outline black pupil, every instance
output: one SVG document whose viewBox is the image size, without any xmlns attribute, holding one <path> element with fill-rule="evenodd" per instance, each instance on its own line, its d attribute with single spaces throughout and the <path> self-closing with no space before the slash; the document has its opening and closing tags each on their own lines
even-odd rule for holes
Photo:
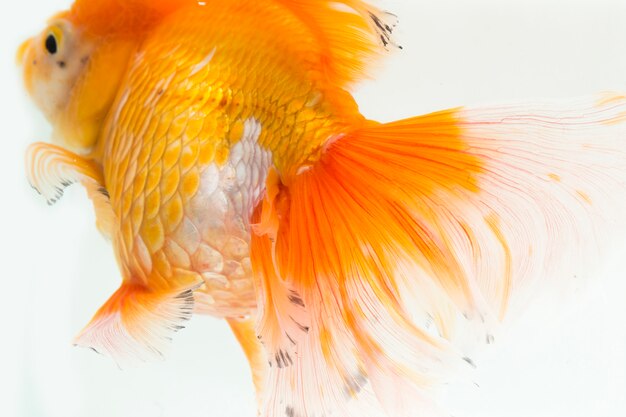
<svg viewBox="0 0 626 417">
<path fill-rule="evenodd" d="M 57 45 L 56 38 L 51 33 L 46 39 L 45 44 L 46 50 L 51 54 L 55 54 L 57 51 Z"/>
</svg>

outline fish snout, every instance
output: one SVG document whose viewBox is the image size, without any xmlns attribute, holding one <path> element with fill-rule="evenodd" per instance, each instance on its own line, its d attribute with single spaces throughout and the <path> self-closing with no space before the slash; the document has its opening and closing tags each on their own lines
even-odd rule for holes
<svg viewBox="0 0 626 417">
<path fill-rule="evenodd" d="M 32 47 L 34 38 L 30 38 L 20 44 L 16 52 L 16 63 L 21 73 L 23 84 L 30 96 L 32 92 L 32 81 L 34 68 L 37 64 L 35 55 Z"/>
<path fill-rule="evenodd" d="M 23 66 L 25 58 L 28 56 L 28 52 L 30 49 L 32 42 L 32 38 L 30 38 L 21 43 L 16 52 L 16 64 L 19 66 Z"/>
</svg>

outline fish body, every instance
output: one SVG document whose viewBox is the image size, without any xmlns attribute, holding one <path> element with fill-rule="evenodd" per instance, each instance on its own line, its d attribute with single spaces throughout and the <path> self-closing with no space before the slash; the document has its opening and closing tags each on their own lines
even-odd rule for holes
<svg viewBox="0 0 626 417">
<path fill-rule="evenodd" d="M 152 24 L 149 30 L 133 37 L 123 33 L 115 46 L 129 62 L 112 63 L 126 68 L 124 76 L 112 77 L 118 82 L 116 99 L 102 124 L 102 138 L 95 149 L 90 149 L 92 158 L 100 165 L 116 224 L 110 234 L 125 280 L 129 285 L 165 283 L 165 287 L 205 282 L 206 298 L 197 307 L 219 316 L 249 316 L 255 309 L 249 254 L 249 219 L 264 187 L 264 181 L 271 164 L 284 173 L 316 160 L 323 144 L 334 134 L 338 134 L 360 116 L 341 88 L 324 81 L 320 69 L 306 44 L 312 40 L 303 33 L 280 36 L 300 26 L 294 16 L 288 21 L 280 4 L 232 1 L 225 3 L 169 2 L 173 11 Z M 77 7 L 52 25 L 60 32 L 67 30 L 73 17 L 80 19 L 81 8 Z M 95 32 L 112 29 L 95 27 Z M 337 96 L 345 99 L 337 105 Z M 88 51 L 92 42 L 85 42 Z M 26 80 L 30 79 L 27 65 Z"/>
<path fill-rule="evenodd" d="M 482 109 L 453 109 L 385 124 L 364 119 L 349 91 L 378 57 L 393 46 L 393 17 L 360 0 L 237 0 L 200 2 L 188 0 L 77 0 L 71 9 L 54 17 L 46 30 L 19 48 L 26 88 L 54 126 L 56 145 L 36 143 L 27 152 L 28 177 L 35 188 L 53 203 L 71 182 L 82 182 L 93 201 L 99 229 L 110 238 L 123 282 L 75 341 L 117 359 L 160 357 L 163 345 L 194 311 L 227 319 L 250 361 L 262 416 L 378 415 L 413 416 L 416 398 L 426 407 L 429 388 L 471 363 L 457 339 L 462 327 L 472 327 L 476 340 L 492 341 L 492 328 L 523 302 L 519 294 L 556 270 L 565 275 L 579 264 L 567 260 L 573 254 L 581 264 L 588 260 L 587 247 L 597 242 L 580 240 L 581 232 L 595 237 L 607 232 L 602 218 L 618 219 L 611 223 L 616 232 L 626 171 L 625 98 L 616 94 L 566 105 L 507 106 Z"/>
<path fill-rule="evenodd" d="M 293 39 L 274 35 L 287 30 L 280 27 L 280 10 L 263 3 L 255 5 L 238 2 L 219 4 L 213 2 L 201 7 L 195 3 L 168 16 L 147 35 L 132 60 L 109 119 L 104 126 L 107 139 L 102 151 L 102 164 L 113 210 L 121 226 L 114 238 L 125 277 L 145 285 L 153 281 L 172 282 L 174 275 L 186 285 L 205 282 L 204 288 L 196 292 L 196 307 L 222 317 L 248 316 L 256 310 L 249 255 L 251 214 L 262 194 L 270 165 L 283 172 L 315 160 L 323 143 L 333 134 L 340 132 L 349 121 L 327 97 L 335 93 L 332 87 L 305 77 L 306 61 L 285 53 Z M 223 24 L 208 25 L 213 19 Z"/>
</svg>

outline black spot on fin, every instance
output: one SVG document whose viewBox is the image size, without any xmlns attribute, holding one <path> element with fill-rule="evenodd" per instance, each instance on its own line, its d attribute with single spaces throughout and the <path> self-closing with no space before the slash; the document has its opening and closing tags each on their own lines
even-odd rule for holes
<svg viewBox="0 0 626 417">
<path fill-rule="evenodd" d="M 385 12 L 380 15 L 370 12 L 369 13 L 370 18 L 382 44 L 385 49 L 390 45 L 399 49 L 404 49 L 395 42 L 392 36 L 398 21 L 397 16 L 391 13 Z"/>
</svg>

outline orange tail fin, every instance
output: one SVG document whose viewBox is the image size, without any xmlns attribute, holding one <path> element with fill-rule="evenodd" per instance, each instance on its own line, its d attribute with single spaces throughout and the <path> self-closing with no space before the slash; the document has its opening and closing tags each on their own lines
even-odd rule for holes
<svg viewBox="0 0 626 417">
<path fill-rule="evenodd" d="M 381 408 L 394 416 L 420 416 L 425 410 L 414 407 L 414 399 L 426 398 L 422 393 L 464 363 L 474 364 L 465 356 L 457 339 L 468 322 L 478 323 L 482 331 L 472 333 L 476 341 L 491 342 L 489 324 L 496 324 L 513 308 L 522 304 L 522 289 L 558 276 L 569 277 L 583 270 L 598 244 L 626 223 L 624 194 L 626 181 L 626 97 L 613 97 L 576 103 L 508 106 L 477 110 L 457 109 L 387 124 L 373 124 L 334 141 L 316 165 L 294 177 L 268 183 L 268 196 L 257 213 L 258 224 L 252 244 L 252 257 L 262 309 L 257 328 L 270 358 L 269 387 L 276 387 L 266 396 L 262 416 L 290 415 L 305 416 L 334 414 L 346 416 L 378 415 Z M 366 401 L 347 401 L 358 396 Z"/>
</svg>

